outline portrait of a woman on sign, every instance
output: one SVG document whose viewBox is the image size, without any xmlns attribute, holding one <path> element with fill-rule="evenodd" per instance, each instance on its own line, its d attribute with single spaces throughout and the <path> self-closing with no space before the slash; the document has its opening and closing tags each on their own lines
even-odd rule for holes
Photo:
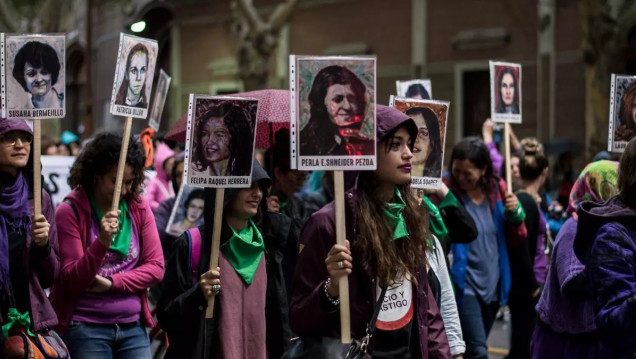
<svg viewBox="0 0 636 359">
<path fill-rule="evenodd" d="M 174 236 L 180 236 L 182 233 L 191 228 L 203 224 L 204 200 L 204 189 L 183 185 L 178 195 L 166 229 L 166 232 Z"/>
<path fill-rule="evenodd" d="M 118 57 L 111 101 L 111 113 L 116 115 L 129 116 L 140 118 L 146 118 L 148 113 L 150 96 L 152 89 L 153 79 L 157 57 L 158 47 L 157 42 L 153 40 L 122 34 L 120 38 L 120 47 Z"/>
<path fill-rule="evenodd" d="M 362 60 L 353 60 L 348 62 L 306 59 L 299 63 L 299 107 L 300 111 L 299 156 L 318 156 L 375 155 L 374 128 L 375 108 L 374 99 L 375 83 L 374 62 Z"/>
<path fill-rule="evenodd" d="M 141 108 L 147 108 L 148 104 L 148 99 L 146 89 L 146 78 L 149 71 L 149 52 L 146 46 L 141 43 L 137 43 L 128 53 L 125 66 L 125 71 L 115 100 L 115 104 Z M 152 78 L 152 74 L 150 74 L 149 78 Z"/>
<path fill-rule="evenodd" d="M 5 40 L 7 61 L 6 68 L 6 98 L 8 110 L 35 109 L 43 110 L 47 109 L 56 110 L 45 112 L 43 116 L 38 116 L 32 112 L 33 117 L 64 117 L 64 102 L 65 80 L 64 67 L 65 45 L 64 36 L 15 36 L 7 35 Z"/>
<path fill-rule="evenodd" d="M 636 78 L 629 76 L 624 77 L 618 76 L 615 81 L 616 95 L 614 98 L 618 100 L 615 105 L 615 122 L 614 141 L 621 142 L 629 142 L 632 138 L 636 136 Z"/>
<path fill-rule="evenodd" d="M 254 140 L 254 130 L 257 108 L 257 101 L 240 101 L 209 99 L 196 99 L 197 106 L 195 110 L 193 132 L 191 137 L 192 151 L 189 169 L 194 176 L 248 176 L 251 172 L 252 157 Z"/>
<path fill-rule="evenodd" d="M 495 98 L 495 113 L 506 114 L 520 114 L 520 101 L 519 78 L 519 72 L 518 68 L 510 66 L 495 66 L 496 75 Z"/>
</svg>

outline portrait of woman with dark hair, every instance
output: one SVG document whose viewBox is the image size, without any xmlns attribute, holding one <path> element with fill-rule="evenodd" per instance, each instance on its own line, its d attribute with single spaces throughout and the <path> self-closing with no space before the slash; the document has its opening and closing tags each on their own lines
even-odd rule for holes
<svg viewBox="0 0 636 359">
<path fill-rule="evenodd" d="M 405 97 L 409 98 L 418 99 L 430 99 L 430 95 L 423 85 L 420 83 L 415 83 L 410 85 L 409 85 L 406 91 L 405 96 Z"/>
<path fill-rule="evenodd" d="M 633 81 L 626 89 L 621 99 L 619 113 L 620 123 L 617 127 L 615 133 L 615 141 L 628 141 L 636 135 L 636 81 Z"/>
<path fill-rule="evenodd" d="M 203 224 L 204 202 L 205 197 L 203 189 L 199 188 L 194 189 L 190 188 L 191 189 L 187 196 L 186 200 L 184 202 L 180 201 L 175 205 L 179 206 L 183 203 L 182 208 L 177 209 L 178 213 L 182 214 L 183 216 L 181 220 L 175 220 L 169 227 L 168 233 L 173 235 L 180 236 L 182 233 L 191 228 Z"/>
<path fill-rule="evenodd" d="M 45 108 L 63 108 L 64 94 L 53 87 L 57 83 L 60 73 L 61 67 L 60 60 L 56 51 L 51 45 L 43 42 L 33 41 L 29 41 L 19 49 L 14 59 L 14 65 L 12 74 L 15 79 L 29 95 L 29 99 L 25 107 L 30 109 Z"/>
<path fill-rule="evenodd" d="M 366 92 L 366 87 L 360 79 L 350 70 L 343 66 L 333 65 L 324 68 L 318 72 L 313 81 L 308 98 L 310 109 L 310 117 L 308 122 L 300 132 L 300 155 L 304 156 L 325 155 L 372 155 L 374 150 L 374 140 L 362 134 L 361 130 L 364 122 L 367 103 Z"/>
<path fill-rule="evenodd" d="M 141 108 L 148 108 L 148 103 L 146 93 L 146 78 L 149 67 L 149 52 L 146 46 L 142 43 L 138 43 L 132 47 L 128 54 L 125 66 L 124 77 L 115 98 L 115 104 L 120 105 Z"/>
<path fill-rule="evenodd" d="M 497 79 L 496 85 L 496 91 L 498 91 L 497 103 L 495 109 L 496 113 L 520 114 L 519 97 L 519 89 L 518 76 L 512 67 L 503 67 Z"/>
<path fill-rule="evenodd" d="M 212 107 L 195 121 L 192 151 L 192 170 L 199 172 L 205 172 L 205 175 L 216 176 L 249 176 L 252 162 L 253 137 L 250 112 L 237 104 L 225 102 Z"/>
<path fill-rule="evenodd" d="M 418 128 L 418 132 L 413 149 L 412 170 L 411 172 L 412 176 L 434 177 L 441 178 L 442 156 L 442 147 L 440 129 L 437 115 L 430 108 L 422 107 L 410 107 L 405 114 L 415 121 Z"/>
</svg>

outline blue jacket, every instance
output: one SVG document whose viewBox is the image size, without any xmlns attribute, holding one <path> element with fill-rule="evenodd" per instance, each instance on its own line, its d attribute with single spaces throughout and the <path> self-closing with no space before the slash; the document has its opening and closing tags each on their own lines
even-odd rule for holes
<svg viewBox="0 0 636 359">
<path fill-rule="evenodd" d="M 506 305 L 511 284 L 511 277 L 508 253 L 508 243 L 516 244 L 521 242 L 527 237 L 527 231 L 524 223 L 525 213 L 519 203 L 515 212 L 506 212 L 504 205 L 505 196 L 507 192 L 505 182 L 499 178 L 495 178 L 492 183 L 492 191 L 491 195 L 488 199 L 493 215 L 494 224 L 497 231 L 498 250 L 499 254 L 500 282 L 500 293 L 499 297 L 501 305 Z M 451 244 L 451 252 L 453 256 L 453 264 L 450 270 L 451 277 L 456 290 L 456 296 L 458 303 L 462 303 L 465 289 L 465 280 L 467 268 L 469 244 Z M 463 191 L 448 178 L 443 178 L 449 188 L 460 201 L 464 198 Z"/>
</svg>

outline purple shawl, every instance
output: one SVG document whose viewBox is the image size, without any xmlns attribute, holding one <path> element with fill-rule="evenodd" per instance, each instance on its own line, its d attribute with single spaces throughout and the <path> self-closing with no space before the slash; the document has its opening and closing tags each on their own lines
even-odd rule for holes
<svg viewBox="0 0 636 359">
<path fill-rule="evenodd" d="M 10 232 L 27 233 L 30 229 L 30 208 L 28 202 L 28 185 L 21 171 L 18 171 L 18 175 L 13 184 L 1 189 L 0 194 L 0 293 L 6 293 L 9 282 L 9 251 L 8 238 Z"/>
</svg>

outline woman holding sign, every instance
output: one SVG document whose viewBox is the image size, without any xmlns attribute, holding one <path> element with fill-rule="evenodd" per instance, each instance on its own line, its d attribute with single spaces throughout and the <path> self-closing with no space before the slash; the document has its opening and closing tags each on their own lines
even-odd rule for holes
<svg viewBox="0 0 636 359">
<path fill-rule="evenodd" d="M 127 358 L 151 358 L 149 340 L 145 327 L 153 325 L 147 298 L 147 289 L 162 280 L 164 264 L 161 246 L 151 209 L 147 201 L 139 193 L 143 182 L 145 158 L 141 146 L 133 141 L 129 143 L 124 171 L 118 211 L 111 210 L 115 188 L 122 137 L 111 133 L 101 133 L 90 142 L 77 159 L 71 169 L 69 183 L 74 189 L 57 208 L 56 221 L 63 224 L 59 233 L 62 268 L 61 275 L 52 290 L 53 303 L 60 320 L 60 327 L 72 358 L 106 357 Z"/>
<path fill-rule="evenodd" d="M 184 233 L 174 245 L 167 262 L 166 277 L 162 285 L 157 314 L 162 327 L 168 333 L 170 344 L 165 358 L 202 358 L 203 345 L 207 345 L 212 355 L 206 358 L 252 358 L 257 359 L 280 358 L 291 337 L 288 321 L 288 303 L 282 269 L 283 251 L 290 232 L 290 219 L 280 213 L 266 212 L 266 193 L 272 182 L 262 167 L 254 160 L 252 174 L 252 184 L 250 188 L 234 188 L 225 190 L 219 264 L 216 270 L 209 270 L 211 241 L 213 228 L 215 189 L 206 189 L 205 224 Z M 216 295 L 212 322 L 214 339 L 212 343 L 205 343 L 204 320 L 208 299 Z"/>
<path fill-rule="evenodd" d="M 412 148 L 418 130 L 413 121 L 400 111 L 386 106 L 377 105 L 377 132 L 378 146 L 377 171 L 360 171 L 354 184 L 346 190 L 347 241 L 345 246 L 336 244 L 335 223 L 335 206 L 334 201 L 311 216 L 304 226 L 301 237 L 301 251 L 298 257 L 290 311 L 290 323 L 295 333 L 304 336 L 321 336 L 338 337 L 340 332 L 339 311 L 339 279 L 344 276 L 349 276 L 349 287 L 352 337 L 358 339 L 363 337 L 382 287 L 387 287 L 383 306 L 376 322 L 376 330 L 370 342 L 373 358 L 450 358 L 448 342 L 440 313 L 428 283 L 426 254 L 430 234 L 425 216 L 414 197 L 410 193 Z"/>
<path fill-rule="evenodd" d="M 466 358 L 488 358 L 488 351 L 486 340 L 500 305 L 506 305 L 511 285 L 510 268 L 507 248 L 509 242 L 513 244 L 521 243 L 526 238 L 525 213 L 514 194 L 507 192 L 505 181 L 493 175 L 493 168 L 488 149 L 478 137 L 470 137 L 462 140 L 453 148 L 450 163 L 451 175 L 444 179 L 448 186 L 472 217 L 477 227 L 478 235 L 475 240 L 467 244 L 453 244 L 450 249 L 454 259 L 450 275 L 455 285 L 462 329 L 466 346 Z"/>
<path fill-rule="evenodd" d="M 46 191 L 42 191 L 42 214 L 33 217 L 33 167 L 31 150 L 32 132 L 25 120 L 12 120 L 0 119 L 0 299 L 0 305 L 3 324 L 7 324 L 15 315 L 9 316 L 9 311 L 16 310 L 28 322 L 13 322 L 39 332 L 43 331 L 56 325 L 58 320 L 43 288 L 49 288 L 59 273 L 60 265 L 58 255 L 57 233 L 51 199 Z M 7 339 L 3 337 L 2 344 Z"/>
</svg>

